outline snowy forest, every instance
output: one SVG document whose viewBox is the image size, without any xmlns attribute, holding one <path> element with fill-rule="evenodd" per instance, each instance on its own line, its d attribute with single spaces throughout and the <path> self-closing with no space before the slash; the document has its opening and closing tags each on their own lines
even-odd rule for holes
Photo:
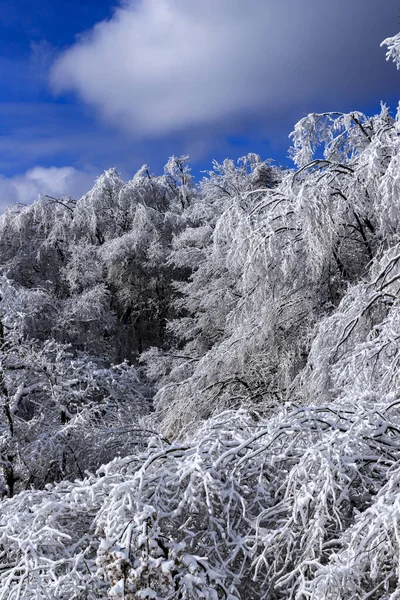
<svg viewBox="0 0 400 600">
<path fill-rule="evenodd" d="M 114 168 L 106 171 L 80 200 L 42 196 L 32 205 L 11 205 L 0 218 L 0 600 L 224 600 L 293 599 L 394 600 L 400 597 L 400 112 L 395 117 L 383 103 L 379 114 L 370 117 L 359 112 L 310 114 L 299 121 L 290 135 L 292 168 L 283 168 L 254 154 L 218 163 L 195 184 L 186 156 L 170 158 L 160 176 L 145 165 L 126 183 Z M 400 34 L 384 41 L 388 58 L 400 68 Z"/>
</svg>

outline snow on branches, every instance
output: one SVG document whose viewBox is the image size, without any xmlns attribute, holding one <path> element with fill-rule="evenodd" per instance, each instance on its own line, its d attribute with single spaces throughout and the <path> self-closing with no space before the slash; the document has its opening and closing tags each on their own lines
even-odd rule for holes
<svg viewBox="0 0 400 600">
<path fill-rule="evenodd" d="M 398 485 L 400 405 L 389 398 L 377 403 L 375 399 L 365 399 L 330 406 L 287 408 L 268 421 L 245 411 L 228 411 L 211 420 L 183 442 L 171 444 L 153 437 L 146 453 L 116 459 L 82 482 L 56 484 L 41 492 L 27 492 L 3 502 L 0 529 L 2 549 L 1 590 L 3 599 L 64 598 L 104 598 L 123 599 L 155 598 L 159 600 L 216 598 L 336 598 L 334 584 L 342 599 L 360 598 L 376 587 L 385 598 L 399 589 L 396 556 L 400 552 L 397 530 L 399 526 Z"/>
</svg>

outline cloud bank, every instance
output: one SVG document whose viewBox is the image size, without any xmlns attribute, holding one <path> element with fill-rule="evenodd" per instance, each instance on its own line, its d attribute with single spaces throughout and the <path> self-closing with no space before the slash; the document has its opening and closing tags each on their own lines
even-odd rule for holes
<svg viewBox="0 0 400 600">
<path fill-rule="evenodd" d="M 93 171 L 80 171 L 70 166 L 58 167 L 46 167 L 36 166 L 25 173 L 9 177 L 0 176 L 0 211 L 2 211 L 9 205 L 17 202 L 28 204 L 32 202 L 38 198 L 39 194 L 47 194 L 56 197 L 71 196 L 78 199 L 92 187 L 96 176 Z"/>
<path fill-rule="evenodd" d="M 88 104 L 94 106 L 105 119 L 138 136 L 158 136 L 195 127 L 207 126 L 267 113 L 272 119 L 294 106 L 306 106 L 308 99 L 326 101 L 361 95 L 378 86 L 395 75 L 386 68 L 383 51 L 379 49 L 379 43 L 397 28 L 398 0 L 376 0 L 367 7 L 364 0 L 337 0 L 333 3 L 310 0 L 199 0 L 130 0 L 118 7 L 110 20 L 98 23 L 91 31 L 83 35 L 57 59 L 51 71 L 51 83 L 57 92 L 75 91 Z"/>
</svg>

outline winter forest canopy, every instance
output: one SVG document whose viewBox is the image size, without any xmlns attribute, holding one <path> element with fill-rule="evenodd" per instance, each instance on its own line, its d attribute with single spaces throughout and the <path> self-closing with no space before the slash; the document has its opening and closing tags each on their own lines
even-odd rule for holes
<svg viewBox="0 0 400 600">
<path fill-rule="evenodd" d="M 195 185 L 186 157 L 172 157 L 158 177 L 146 165 L 126 183 L 113 168 L 103 174 L 81 199 L 42 197 L 31 206 L 12 205 L 0 219 L 0 336 L 1 340 L 0 495 L 0 600 L 139 600 L 376 599 L 394 600 L 400 596 L 400 114 L 393 118 L 385 105 L 372 118 L 359 112 L 310 114 L 295 125 L 291 138 L 294 169 L 283 169 L 255 154 L 217 164 Z M 400 67 L 400 35 L 385 40 L 389 57 Z"/>
</svg>

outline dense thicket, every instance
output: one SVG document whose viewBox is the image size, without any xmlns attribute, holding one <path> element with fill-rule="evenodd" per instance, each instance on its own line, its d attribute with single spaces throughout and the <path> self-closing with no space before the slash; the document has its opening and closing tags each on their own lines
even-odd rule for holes
<svg viewBox="0 0 400 600">
<path fill-rule="evenodd" d="M 0 219 L 1 420 L 0 600 L 66 599 L 210 599 L 386 599 L 400 598 L 400 381 L 400 119 L 384 107 L 372 118 L 358 112 L 310 114 L 299 122 L 291 135 L 294 169 L 282 169 L 251 154 L 235 162 L 216 163 L 198 186 L 193 183 L 186 157 L 169 159 L 162 176 L 153 176 L 145 166 L 126 184 L 114 170 L 107 171 L 81 199 L 41 197 L 33 206 L 11 206 Z M 388 55 L 400 65 L 400 38 L 387 39 Z"/>
</svg>

